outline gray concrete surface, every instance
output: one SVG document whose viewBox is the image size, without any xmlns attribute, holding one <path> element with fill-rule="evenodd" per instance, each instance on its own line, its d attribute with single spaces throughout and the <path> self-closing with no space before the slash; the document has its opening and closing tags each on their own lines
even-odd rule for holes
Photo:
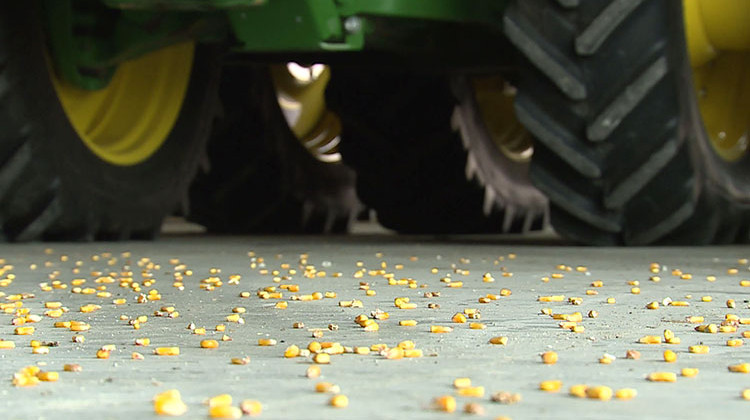
<svg viewBox="0 0 750 420">
<path fill-rule="evenodd" d="M 0 290 L 8 295 L 29 292 L 36 296 L 23 302 L 34 314 L 42 314 L 45 301 L 62 301 L 70 310 L 61 320 L 87 320 L 92 326 L 83 345 L 71 342 L 72 332 L 52 327 L 55 320 L 44 317 L 33 336 L 14 336 L 13 315 L 0 314 L 0 338 L 17 342 L 17 349 L 0 351 L 0 393 L 4 418 L 153 418 L 152 398 L 158 391 L 179 389 L 189 407 L 186 418 L 207 418 L 206 398 L 228 392 L 237 400 L 256 399 L 264 404 L 263 418 L 447 418 L 452 416 L 429 409 L 433 397 L 456 393 L 451 384 L 455 377 L 469 377 L 488 391 L 484 398 L 459 398 L 458 417 L 466 402 L 481 402 L 489 418 L 503 415 L 515 418 L 737 418 L 747 412 L 750 402 L 740 399 L 740 391 L 750 387 L 750 375 L 728 372 L 727 365 L 750 361 L 749 347 L 726 347 L 726 339 L 740 337 L 744 325 L 734 334 L 705 334 L 694 331 L 685 316 L 702 314 L 707 322 L 720 323 L 728 312 L 749 318 L 748 289 L 738 285 L 741 279 L 750 277 L 747 264 L 737 261 L 750 256 L 748 247 L 662 248 L 621 249 L 572 247 L 552 238 L 422 238 L 376 235 L 335 238 L 303 237 L 210 237 L 198 235 L 167 235 L 156 242 L 0 245 L 0 257 L 13 266 L 14 282 Z M 309 330 L 337 323 L 338 331 L 325 331 L 322 341 L 337 341 L 346 346 L 395 345 L 403 340 L 413 340 L 426 356 L 416 359 L 388 360 L 379 355 L 333 355 L 331 365 L 322 366 L 323 380 L 338 384 L 351 403 L 346 409 L 329 408 L 327 395 L 314 393 L 315 380 L 303 376 L 311 361 L 305 358 L 283 359 L 284 348 L 291 344 L 306 346 L 313 339 Z M 136 304 L 134 292 L 110 284 L 111 299 L 71 293 L 71 289 L 43 292 L 39 286 L 55 270 L 64 284 L 80 277 L 93 284 L 92 270 L 119 271 L 129 263 L 140 281 L 136 262 L 144 256 L 161 265 L 154 273 L 162 301 Z M 264 258 L 269 271 L 287 262 L 297 269 L 300 254 L 308 253 L 308 264 L 327 272 L 326 277 L 310 279 L 297 275 L 280 283 L 300 284 L 300 294 L 335 291 L 339 297 L 309 302 L 292 301 L 286 291 L 287 310 L 274 309 L 275 300 L 259 300 L 254 291 L 275 284 L 270 276 L 250 268 L 249 250 Z M 46 370 L 61 371 L 64 363 L 80 363 L 81 373 L 60 372 L 60 381 L 29 388 L 12 387 L 11 376 L 22 367 L 35 364 Z M 568 396 L 568 386 L 578 383 L 636 388 L 639 396 L 629 401 L 594 401 Z M 586 332 L 578 334 L 557 327 L 559 322 L 539 313 L 546 306 L 556 313 L 599 311 L 598 318 L 582 320 Z M 382 261 L 397 278 L 413 278 L 426 288 L 390 287 L 382 276 L 353 277 L 358 260 L 368 269 L 379 269 Z M 655 383 L 644 380 L 653 371 L 679 372 L 684 366 L 700 368 L 697 378 L 678 378 L 677 383 Z M 470 330 L 467 324 L 451 324 L 451 315 L 468 307 L 480 309 L 486 330 Z M 364 332 L 352 319 L 380 308 L 391 318 L 380 322 L 380 332 Z M 636 344 L 641 335 L 660 335 L 668 327 L 683 341 L 678 346 Z M 173 288 L 171 258 L 177 258 L 194 272 L 181 291 Z M 221 337 L 211 329 L 224 322 L 232 340 L 213 350 L 199 348 L 200 339 Z M 489 402 L 489 394 L 502 390 L 521 393 L 523 400 L 514 406 Z M 211 267 L 220 268 L 224 285 L 210 292 L 198 289 Z M 559 294 L 583 298 L 582 305 L 537 302 L 538 296 Z M 60 342 L 48 355 L 33 355 L 29 346 L 30 339 Z M 644 308 L 648 302 L 667 298 L 690 301 L 689 307 Z M 564 388 L 556 394 L 537 390 L 540 380 L 562 379 Z M 150 352 L 159 345 L 181 347 L 181 356 L 160 358 Z M 238 305 L 247 308 L 244 325 L 225 322 L 225 317 Z M 477 302 L 479 297 L 508 287 L 513 294 L 484 305 Z M 150 317 L 139 331 L 119 319 L 121 315 Z M 177 319 L 154 317 L 153 312 L 171 304 L 181 313 Z M 108 361 L 95 358 L 96 350 L 105 343 L 118 346 Z M 539 353 L 554 349 L 561 359 L 555 366 L 540 363 Z M 400 311 L 392 302 L 397 297 L 408 296 L 419 308 Z M 652 261 L 662 264 L 661 282 L 649 281 Z M 191 322 L 209 329 L 207 337 L 193 335 L 185 328 Z M 710 354 L 689 354 L 688 346 L 700 343 L 710 345 Z M 449 288 L 439 280 L 448 274 L 464 283 L 462 288 Z M 661 360 L 664 348 L 676 350 L 679 361 L 669 364 Z M 363 309 L 339 308 L 340 300 L 361 299 Z M 452 334 L 431 334 L 430 325 L 454 326 Z M 80 305 L 98 303 L 103 308 L 91 314 L 79 313 Z M 265 336 L 279 341 L 276 347 L 259 347 L 256 340 Z M 587 273 L 561 271 L 557 265 L 587 266 Z M 488 344 L 489 338 L 502 335 L 510 339 L 505 347 Z M 585 295 L 593 280 L 604 281 L 597 295 Z M 230 358 L 250 355 L 250 365 L 230 365 Z M 136 337 L 150 337 L 151 348 L 134 347 Z M 378 294 L 367 297 L 358 285 L 367 281 Z M 628 348 L 641 351 L 641 360 L 625 360 Z M 686 281 L 670 274 L 675 267 L 693 276 Z M 606 352 L 618 358 L 608 366 L 597 361 Z M 417 319 L 417 327 L 397 326 L 401 319 Z M 229 274 L 241 274 L 240 285 L 228 285 Z M 640 281 L 641 294 L 631 294 L 632 280 Z M 91 259 L 108 251 L 115 260 L 108 266 L 107 258 Z M 440 291 L 441 297 L 429 299 L 422 296 L 427 291 Z M 131 360 L 132 351 L 142 351 L 146 360 Z M 484 272 L 493 273 L 495 283 L 482 282 Z M 128 304 L 115 307 L 113 298 L 126 297 Z M 71 273 L 76 260 L 82 261 L 81 274 Z M 724 306 L 729 297 L 737 301 L 735 310 Z M 553 273 L 564 273 L 564 278 L 542 281 Z M 292 329 L 293 322 L 304 322 L 306 329 Z M 239 298 L 240 291 L 251 291 L 252 298 Z M 429 302 L 440 304 L 439 309 L 427 309 Z M 738 275 L 727 274 L 728 268 L 738 268 Z M 502 278 L 501 267 L 514 275 Z M 469 274 L 454 273 L 453 264 Z M 615 304 L 604 303 L 609 296 L 617 299 Z M 713 302 L 700 302 L 708 294 Z"/>
</svg>

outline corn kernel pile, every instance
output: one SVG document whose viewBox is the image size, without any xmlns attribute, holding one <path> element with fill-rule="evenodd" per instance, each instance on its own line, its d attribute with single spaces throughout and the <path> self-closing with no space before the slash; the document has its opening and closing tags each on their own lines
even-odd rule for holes
<svg viewBox="0 0 750 420">
<path fill-rule="evenodd" d="M 750 397 L 750 356 L 742 345 L 750 336 L 749 261 L 741 255 L 685 263 L 681 269 L 631 255 L 625 269 L 597 268 L 597 259 L 582 252 L 579 260 L 561 264 L 548 249 L 538 257 L 531 248 L 497 254 L 495 246 L 480 247 L 482 256 L 440 255 L 438 245 L 417 250 L 403 247 L 389 256 L 367 244 L 355 246 L 356 260 L 333 252 L 273 253 L 280 245 L 266 245 L 221 257 L 222 264 L 211 265 L 211 252 L 189 253 L 182 257 L 166 256 L 156 243 L 151 257 L 124 250 L 86 255 L 72 245 L 68 251 L 49 249 L 27 256 L 0 259 L 0 371 L 8 381 L 0 387 L 10 408 L 24 409 L 28 415 L 67 401 L 62 410 L 86 410 L 92 399 L 103 412 L 116 417 L 189 416 L 236 419 L 248 416 L 291 418 L 305 413 L 314 418 L 357 418 L 382 408 L 384 417 L 432 418 L 439 412 L 508 418 L 555 417 L 557 405 L 576 417 L 638 416 L 640 404 L 683 401 L 690 392 L 716 403 L 747 410 Z M 681 255 L 673 254 L 669 261 L 679 264 Z M 35 406 L 15 405 L 31 398 Z M 107 395 L 128 395 L 121 402 Z"/>
</svg>

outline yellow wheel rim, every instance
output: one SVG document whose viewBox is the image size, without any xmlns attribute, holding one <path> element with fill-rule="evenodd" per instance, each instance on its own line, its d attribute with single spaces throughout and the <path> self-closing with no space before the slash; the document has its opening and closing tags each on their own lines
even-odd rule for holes
<svg viewBox="0 0 750 420">
<path fill-rule="evenodd" d="M 113 164 L 123 166 L 136 165 L 146 160 L 158 150 L 167 138 L 175 125 L 188 88 L 194 53 L 194 42 L 188 42 L 164 48 L 135 59 L 120 64 L 107 87 L 101 90 L 91 91 L 72 86 L 51 72 L 51 78 L 61 104 L 70 123 L 84 144 L 101 159 Z"/>
<path fill-rule="evenodd" d="M 533 154 L 533 146 L 531 137 L 528 132 L 516 118 L 513 104 L 515 96 L 515 89 L 511 86 L 500 76 L 489 76 L 485 77 L 473 77 L 472 84 L 477 104 L 486 129 L 496 147 L 508 158 L 517 162 L 529 162 Z"/>
<path fill-rule="evenodd" d="M 706 132 L 716 153 L 725 160 L 730 162 L 739 160 L 747 154 L 750 120 L 750 2 L 743 0 L 683 0 L 686 34 L 698 103 Z"/>
</svg>

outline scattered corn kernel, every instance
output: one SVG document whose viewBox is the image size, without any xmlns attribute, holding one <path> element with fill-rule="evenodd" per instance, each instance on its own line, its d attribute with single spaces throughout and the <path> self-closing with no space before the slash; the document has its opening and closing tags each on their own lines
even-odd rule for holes
<svg viewBox="0 0 750 420">
<path fill-rule="evenodd" d="M 695 368 L 682 368 L 681 371 L 681 375 L 684 377 L 695 377 L 699 373 L 699 369 Z"/>
<path fill-rule="evenodd" d="M 400 326 L 415 326 L 417 325 L 417 321 L 415 320 L 401 320 L 399 323 Z"/>
<path fill-rule="evenodd" d="M 688 349 L 690 353 L 701 354 L 707 354 L 709 351 L 709 347 L 706 345 L 693 345 L 688 348 Z"/>
<path fill-rule="evenodd" d="M 179 347 L 174 346 L 172 347 L 159 347 L 154 350 L 154 354 L 161 356 L 177 356 L 181 353 Z"/>
<path fill-rule="evenodd" d="M 499 345 L 503 345 L 507 344 L 508 338 L 509 337 L 503 336 L 498 336 L 490 339 L 489 342 L 490 344 Z"/>
<path fill-rule="evenodd" d="M 240 408 L 243 413 L 250 416 L 257 416 L 262 414 L 262 405 L 259 401 L 253 400 L 243 400 L 240 404 Z"/>
<path fill-rule="evenodd" d="M 620 400 L 629 400 L 635 398 L 637 395 L 637 390 L 632 388 L 623 388 L 616 391 L 615 392 L 615 398 L 619 399 Z"/>
<path fill-rule="evenodd" d="M 182 400 L 179 391 L 172 389 L 156 395 L 153 400 L 155 413 L 159 415 L 176 416 L 180 416 L 187 412 L 187 407 Z"/>
<path fill-rule="evenodd" d="M 318 353 L 313 357 L 313 361 L 318 364 L 329 364 L 330 362 L 330 355 L 326 353 Z"/>
<path fill-rule="evenodd" d="M 277 344 L 277 340 L 273 339 L 263 338 L 258 340 L 258 345 L 261 346 L 274 346 Z"/>
<path fill-rule="evenodd" d="M 676 382 L 677 378 L 676 374 L 672 372 L 652 372 L 647 376 L 647 380 L 654 382 Z"/>
<path fill-rule="evenodd" d="M 657 344 L 661 343 L 662 339 L 660 336 L 652 335 L 649 335 L 642 337 L 639 339 L 639 343 L 644 344 Z"/>
<path fill-rule="evenodd" d="M 670 350 L 665 350 L 663 353 L 663 357 L 665 362 L 672 363 L 676 361 L 677 359 L 677 355 L 674 351 Z"/>
<path fill-rule="evenodd" d="M 214 406 L 209 408 L 209 415 L 211 418 L 222 419 L 240 419 L 242 416 L 242 411 L 240 408 L 229 405 L 220 405 L 218 406 Z"/>
<path fill-rule="evenodd" d="M 218 348 L 219 343 L 215 340 L 210 339 L 208 340 L 202 340 L 200 343 L 200 347 L 203 348 L 209 348 L 211 349 Z"/>
<path fill-rule="evenodd" d="M 731 372 L 746 373 L 750 373 L 750 363 L 740 363 L 742 364 L 737 364 L 728 366 L 728 370 Z"/>
<path fill-rule="evenodd" d="M 467 388 L 471 386 L 471 379 L 467 377 L 462 377 L 454 379 L 453 384 L 454 388 L 458 389 Z"/>
<path fill-rule="evenodd" d="M 456 401 L 454 397 L 449 395 L 442 395 L 444 396 L 436 397 L 433 401 L 433 406 L 435 410 L 451 413 L 455 412 L 457 405 Z"/>
<path fill-rule="evenodd" d="M 539 385 L 539 389 L 543 391 L 550 392 L 556 392 L 560 390 L 562 386 L 562 381 L 558 380 L 545 380 L 547 381 L 542 381 Z"/>
<path fill-rule="evenodd" d="M 593 386 L 586 389 L 586 395 L 588 398 L 601 400 L 602 401 L 607 401 L 611 399 L 613 395 L 613 391 L 610 387 L 604 386 Z"/>
<path fill-rule="evenodd" d="M 732 347 L 738 347 L 743 345 L 744 343 L 745 342 L 741 339 L 728 339 L 726 345 Z"/>
<path fill-rule="evenodd" d="M 451 327 L 435 325 L 430 326 L 430 332 L 433 333 L 449 333 L 453 331 L 453 328 Z"/>
<path fill-rule="evenodd" d="M 329 401 L 329 405 L 336 408 L 343 408 L 347 407 L 349 403 L 347 395 L 339 394 L 338 395 L 334 395 Z"/>
<path fill-rule="evenodd" d="M 542 354 L 541 357 L 544 364 L 553 364 L 557 363 L 558 359 L 558 355 L 556 352 L 552 351 L 547 351 Z"/>
<path fill-rule="evenodd" d="M 456 391 L 460 396 L 467 397 L 475 397 L 480 398 L 484 396 L 485 392 L 485 388 L 482 386 L 470 386 L 468 387 L 460 388 Z"/>
<path fill-rule="evenodd" d="M 569 394 L 576 397 L 581 398 L 586 398 L 588 386 L 584 384 L 578 384 L 571 386 L 569 389 Z"/>
</svg>

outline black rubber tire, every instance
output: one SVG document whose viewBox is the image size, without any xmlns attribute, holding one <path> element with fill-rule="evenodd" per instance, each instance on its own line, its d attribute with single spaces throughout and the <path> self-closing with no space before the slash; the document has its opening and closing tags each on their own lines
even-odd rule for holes
<svg viewBox="0 0 750 420">
<path fill-rule="evenodd" d="M 346 233 L 362 207 L 356 196 L 354 172 L 343 163 L 321 163 L 309 153 L 290 130 L 279 107 L 268 66 L 240 66 L 226 65 L 219 93 L 224 110 L 217 120 L 208 147 L 209 164 L 207 170 L 197 176 L 190 190 L 190 208 L 189 219 L 216 233 Z"/>
<path fill-rule="evenodd" d="M 477 178 L 467 179 L 467 153 L 462 146 L 460 127 L 454 127 L 452 120 L 457 102 L 451 88 L 450 78 L 446 75 L 373 72 L 361 69 L 333 68 L 327 95 L 328 106 L 339 115 L 343 124 L 341 150 L 343 158 L 357 173 L 357 192 L 364 203 L 375 210 L 379 221 L 383 226 L 404 233 L 427 233 L 431 234 L 519 232 L 541 229 L 544 224 L 544 207 L 531 210 L 525 206 L 506 212 L 514 203 L 500 201 L 509 197 L 490 196 L 491 204 L 485 206 L 486 190 Z"/>
<path fill-rule="evenodd" d="M 131 166 L 115 166 L 100 159 L 85 146 L 71 126 L 59 102 L 51 82 L 44 56 L 45 41 L 33 2 L 2 2 L 0 9 L 0 229 L 5 239 L 17 241 L 45 239 L 85 240 L 104 239 L 151 238 L 159 231 L 163 218 L 173 212 L 186 198 L 187 189 L 201 159 L 217 104 L 216 91 L 218 87 L 220 54 L 215 48 L 197 47 L 190 83 L 181 112 L 172 132 L 158 151 L 144 162 Z"/>
<path fill-rule="evenodd" d="M 504 32 L 525 57 L 520 64 L 516 108 L 518 118 L 535 135 L 536 143 L 531 172 L 532 180 L 551 200 L 551 222 L 558 233 L 582 243 L 599 245 L 704 244 L 747 241 L 750 222 L 750 157 L 730 163 L 719 158 L 710 145 L 697 108 L 685 40 L 681 0 L 651 1 L 629 0 L 601 1 L 524 0 L 511 2 L 504 18 Z"/>
</svg>

